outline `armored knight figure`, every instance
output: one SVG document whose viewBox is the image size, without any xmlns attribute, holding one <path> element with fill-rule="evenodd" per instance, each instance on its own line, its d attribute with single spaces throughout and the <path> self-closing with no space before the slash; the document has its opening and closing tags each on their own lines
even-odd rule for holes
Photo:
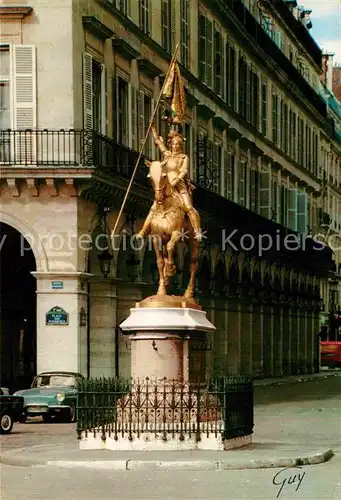
<svg viewBox="0 0 341 500">
<path fill-rule="evenodd" d="M 168 178 L 169 182 L 173 188 L 173 196 L 180 206 L 188 216 L 195 234 L 195 239 L 201 239 L 201 231 L 200 216 L 193 206 L 192 197 L 192 185 L 189 176 L 189 157 L 183 151 L 183 137 L 180 131 L 173 127 L 168 137 L 168 142 L 169 150 L 165 145 L 162 137 L 158 135 L 155 125 L 153 123 L 151 130 L 154 138 L 155 144 L 159 149 L 163 156 L 161 164 L 164 171 Z M 157 210 L 157 202 L 155 201 L 152 206 L 150 211 L 138 236 L 143 237 L 149 232 L 151 219 L 155 210 Z"/>
</svg>

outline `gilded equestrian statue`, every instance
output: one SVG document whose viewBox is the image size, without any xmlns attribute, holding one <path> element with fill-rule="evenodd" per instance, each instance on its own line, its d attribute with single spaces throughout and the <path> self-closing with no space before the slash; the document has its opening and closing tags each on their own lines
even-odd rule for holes
<svg viewBox="0 0 341 500">
<path fill-rule="evenodd" d="M 176 267 L 174 263 L 174 251 L 177 243 L 182 240 L 186 243 L 190 252 L 190 278 L 184 297 L 188 299 L 193 298 L 195 286 L 195 277 L 198 267 L 199 242 L 202 234 L 199 214 L 193 206 L 192 199 L 192 186 L 189 176 L 189 157 L 183 151 L 183 136 L 178 125 L 174 125 L 168 137 L 168 149 L 165 144 L 163 138 L 159 136 L 153 123 L 151 130 L 156 144 L 163 156 L 163 161 L 145 162 L 150 171 L 148 175 L 154 189 L 154 202 L 141 230 L 138 234 L 139 238 L 151 235 L 156 256 L 159 275 L 159 283 L 157 295 L 166 295 L 169 278 L 176 273 Z"/>
</svg>

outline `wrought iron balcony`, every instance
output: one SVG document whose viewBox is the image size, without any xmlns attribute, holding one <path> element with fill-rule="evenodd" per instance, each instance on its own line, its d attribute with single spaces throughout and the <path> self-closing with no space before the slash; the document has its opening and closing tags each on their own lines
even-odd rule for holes
<svg viewBox="0 0 341 500">
<path fill-rule="evenodd" d="M 116 142 L 111 139 L 93 131 L 71 129 L 67 130 L 4 130 L 0 131 L 0 170 L 2 166 L 61 167 L 71 166 L 76 167 L 101 167 L 107 169 L 120 176 L 130 178 L 138 156 L 137 152 Z M 143 165 L 145 157 L 141 156 L 141 164 L 136 175 L 136 180 L 146 182 L 146 171 Z"/>
</svg>

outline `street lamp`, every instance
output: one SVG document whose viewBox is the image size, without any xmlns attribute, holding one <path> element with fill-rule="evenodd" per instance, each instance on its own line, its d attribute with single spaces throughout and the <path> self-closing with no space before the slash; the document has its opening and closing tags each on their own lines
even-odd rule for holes
<svg viewBox="0 0 341 500">
<path fill-rule="evenodd" d="M 111 264 L 113 257 L 109 251 L 107 250 L 103 250 L 98 256 L 99 263 L 101 271 L 105 279 L 109 276 L 110 272 Z"/>
</svg>

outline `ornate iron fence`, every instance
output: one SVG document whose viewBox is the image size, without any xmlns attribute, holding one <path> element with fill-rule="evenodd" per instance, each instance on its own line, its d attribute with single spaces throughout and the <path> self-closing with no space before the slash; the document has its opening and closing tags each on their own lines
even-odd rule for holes
<svg viewBox="0 0 341 500">
<path fill-rule="evenodd" d="M 239 376 L 231 376 L 211 380 L 204 386 L 195 385 L 167 380 L 157 382 L 148 379 L 142 380 L 102 379 L 89 379 L 82 382 L 78 393 L 77 414 L 77 434 L 79 439 L 83 436 L 87 437 L 89 432 L 100 435 L 104 441 L 107 436 L 115 438 L 126 437 L 131 440 L 146 433 L 152 434 L 156 437 L 162 434 L 162 439 L 166 441 L 177 435 L 181 440 L 193 436 L 199 442 L 202 435 L 221 435 L 224 440 L 252 434 L 254 422 L 253 417 L 253 383 L 251 377 Z"/>
</svg>

